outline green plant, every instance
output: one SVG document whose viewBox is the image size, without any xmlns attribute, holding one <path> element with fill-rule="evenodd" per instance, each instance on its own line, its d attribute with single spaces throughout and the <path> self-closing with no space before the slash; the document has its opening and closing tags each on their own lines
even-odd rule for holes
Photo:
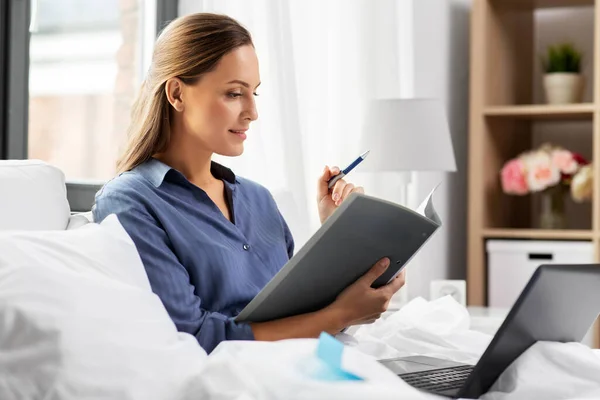
<svg viewBox="0 0 600 400">
<path fill-rule="evenodd" d="M 563 72 L 568 73 L 580 73 L 581 67 L 582 53 L 569 43 L 564 43 L 548 47 L 547 53 L 545 58 L 542 58 L 542 63 L 545 73 L 551 73 Z"/>
</svg>

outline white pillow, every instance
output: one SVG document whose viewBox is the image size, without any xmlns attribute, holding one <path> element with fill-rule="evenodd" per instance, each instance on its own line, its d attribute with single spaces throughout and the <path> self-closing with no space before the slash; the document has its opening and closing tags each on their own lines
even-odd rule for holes
<svg viewBox="0 0 600 400">
<path fill-rule="evenodd" d="M 20 232 L 0 232 L 0 399 L 84 399 L 92 398 L 115 399 L 180 399 L 205 365 L 206 354 L 193 336 L 178 332 L 157 296 L 152 293 L 141 261 L 133 243 L 115 216 L 111 215 L 100 224 L 89 224 L 72 231 Z"/>
<path fill-rule="evenodd" d="M 70 209 L 66 194 L 65 177 L 61 170 L 42 161 L 36 160 L 0 160 L 0 230 L 65 230 L 69 221 Z"/>
</svg>

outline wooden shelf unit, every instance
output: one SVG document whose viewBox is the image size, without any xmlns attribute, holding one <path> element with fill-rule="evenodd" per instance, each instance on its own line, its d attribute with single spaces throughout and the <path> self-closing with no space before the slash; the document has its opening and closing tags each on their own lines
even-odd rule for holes
<svg viewBox="0 0 600 400">
<path fill-rule="evenodd" d="M 485 241 L 491 238 L 525 239 L 588 240 L 595 244 L 595 261 L 600 263 L 600 0 L 474 0 L 471 18 L 469 146 L 467 249 L 467 301 L 470 306 L 487 306 L 487 276 Z M 538 230 L 530 227 L 532 196 L 507 196 L 502 193 L 499 178 L 499 172 L 504 162 L 532 146 L 532 125 L 538 121 L 549 122 L 579 120 L 591 124 L 592 158 L 594 162 L 594 177 L 593 200 L 588 206 L 592 217 L 589 226 L 568 230 Z M 535 49 L 535 11 L 541 8 L 593 6 L 594 20 L 594 53 L 584 55 L 593 65 L 592 76 L 586 76 L 586 85 L 593 85 L 593 99 L 587 103 L 559 106 L 534 103 L 534 69 L 539 61 Z M 600 328 L 596 328 L 596 347 L 600 346 Z"/>
<path fill-rule="evenodd" d="M 506 106 L 492 106 L 483 108 L 485 117 L 501 117 L 525 119 L 537 119 L 541 120 L 550 119 L 566 120 L 571 119 L 588 119 L 592 121 L 596 107 L 594 103 L 583 103 L 585 104 L 563 105 L 528 105 Z"/>
<path fill-rule="evenodd" d="M 518 239 L 561 240 L 593 240 L 595 236 L 593 230 L 552 230 L 530 229 L 516 229 L 490 228 L 488 229 L 483 229 L 482 235 L 485 239 L 494 238 Z"/>
</svg>

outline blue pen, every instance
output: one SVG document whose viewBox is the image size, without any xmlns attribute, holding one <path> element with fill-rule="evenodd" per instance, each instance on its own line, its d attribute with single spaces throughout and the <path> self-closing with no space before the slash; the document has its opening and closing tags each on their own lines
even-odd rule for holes
<svg viewBox="0 0 600 400">
<path fill-rule="evenodd" d="M 345 176 L 353 169 L 365 159 L 370 152 L 370 151 L 371 150 L 367 151 L 361 155 L 353 162 L 346 168 L 343 170 L 337 175 L 332 178 L 328 181 L 328 188 L 331 189 L 339 179 L 341 179 Z"/>
</svg>

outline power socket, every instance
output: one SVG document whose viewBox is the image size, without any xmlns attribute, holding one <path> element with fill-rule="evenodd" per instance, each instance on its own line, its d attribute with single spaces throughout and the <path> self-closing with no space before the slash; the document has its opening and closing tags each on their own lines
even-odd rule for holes
<svg viewBox="0 0 600 400">
<path fill-rule="evenodd" d="M 430 284 L 430 300 L 434 300 L 438 298 L 443 297 L 447 295 L 451 295 L 460 305 L 466 306 L 466 280 L 432 280 Z"/>
</svg>

